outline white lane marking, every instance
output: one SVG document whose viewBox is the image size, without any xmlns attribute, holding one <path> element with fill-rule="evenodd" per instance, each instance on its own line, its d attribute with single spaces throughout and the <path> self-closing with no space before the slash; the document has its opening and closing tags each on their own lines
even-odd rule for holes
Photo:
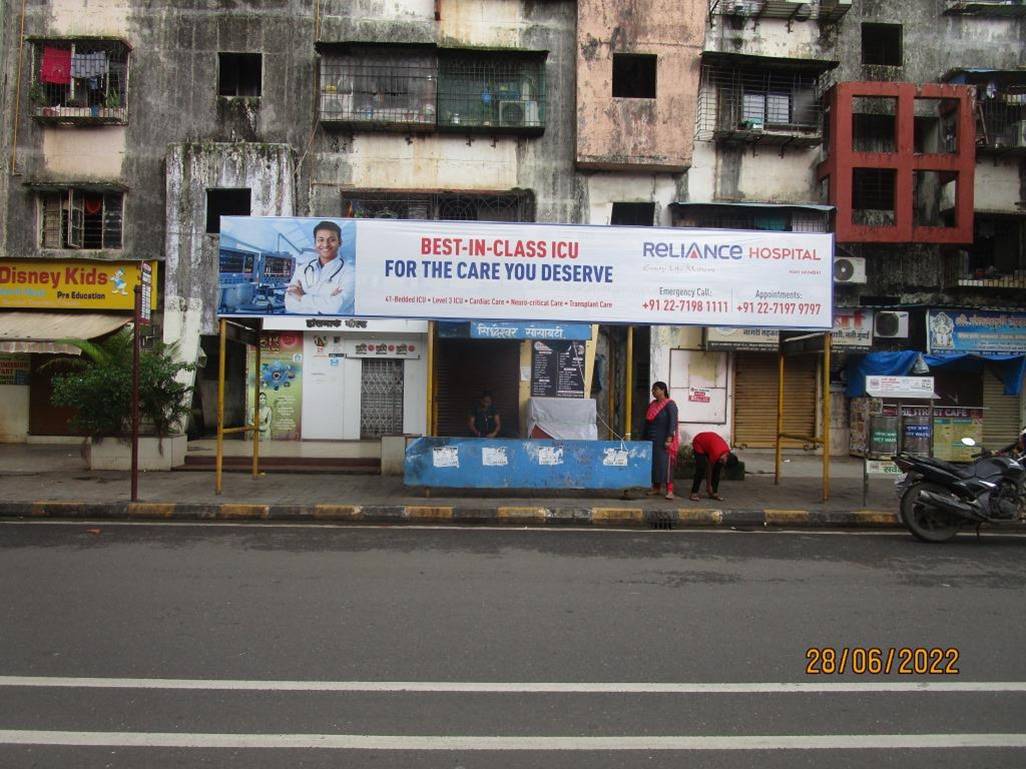
<svg viewBox="0 0 1026 769">
<path fill-rule="evenodd" d="M 632 682 L 470 682 L 448 681 L 330 681 L 136 678 L 65 677 L 34 676 L 0 676 L 0 687 L 82 688 L 235 691 L 483 693 L 626 694 L 775 694 L 798 693 L 916 693 L 939 692 L 972 693 L 1026 692 L 1026 682 L 915 680 L 888 681 L 684 683 Z"/>
<path fill-rule="evenodd" d="M 802 750 L 1020 748 L 1026 747 L 1026 734 L 873 734 L 730 736 L 614 736 L 592 737 L 573 736 L 557 737 L 535 736 L 452 736 L 329 734 L 203 734 L 181 733 L 46 731 L 38 730 L 0 730 L 0 744 L 125 747 L 311 749 L 386 750 L 538 751 L 711 750 Z"/>
</svg>

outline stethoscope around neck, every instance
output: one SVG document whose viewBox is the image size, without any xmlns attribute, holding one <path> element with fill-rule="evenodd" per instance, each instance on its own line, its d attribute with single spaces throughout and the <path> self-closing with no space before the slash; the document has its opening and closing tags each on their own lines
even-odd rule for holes
<svg viewBox="0 0 1026 769">
<path fill-rule="evenodd" d="M 314 265 L 320 260 L 313 260 L 304 267 L 304 279 L 310 286 L 316 283 L 316 271 Z M 337 257 L 338 265 L 335 271 L 329 276 L 328 280 L 333 281 L 340 273 L 344 267 L 344 261 L 341 257 Z"/>
</svg>

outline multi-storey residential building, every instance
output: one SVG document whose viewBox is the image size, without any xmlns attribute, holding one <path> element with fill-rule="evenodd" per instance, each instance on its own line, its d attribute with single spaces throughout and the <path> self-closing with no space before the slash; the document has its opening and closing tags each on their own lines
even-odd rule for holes
<svg viewBox="0 0 1026 769">
<path fill-rule="evenodd" d="M 397 0 L 369 5 L 338 0 L 171 4 L 26 0 L 3 30 L 4 173 L 0 182 L 0 264 L 39 274 L 94 267 L 130 274 L 140 259 L 159 262 L 158 331 L 199 364 L 193 433 L 212 428 L 217 365 L 218 229 L 221 215 L 420 218 L 836 232 L 838 257 L 837 318 L 836 392 L 822 393 L 815 357 L 796 358 L 789 368 L 787 432 L 814 433 L 818 399 L 832 397 L 839 428 L 847 425 L 841 366 L 858 352 L 900 348 L 927 352 L 927 322 L 948 310 L 1004 310 L 1014 324 L 1026 317 L 1024 285 L 1024 17 L 1019 4 L 916 1 L 882 9 L 838 0 L 766 0 L 606 3 L 591 0 Z M 418 353 L 372 361 L 346 352 L 342 366 L 327 368 L 325 350 L 348 350 L 353 342 L 392 341 L 424 350 L 427 322 L 289 320 L 265 322 L 266 343 L 304 356 L 290 437 L 357 441 L 395 433 L 462 433 L 468 407 L 480 390 L 491 389 L 511 433 L 525 431 L 524 403 L 530 395 L 531 341 L 476 340 L 459 324 L 438 325 L 432 373 Z M 717 429 L 742 446 L 769 446 L 776 430 L 776 332 L 638 326 L 628 361 L 628 329 L 603 325 L 586 342 L 585 396 L 596 397 L 601 422 L 611 434 L 625 431 L 628 380 L 636 412 L 652 380 L 667 380 L 681 407 L 682 431 Z M 49 406 L 47 358 L 65 351 L 60 337 L 107 333 L 129 319 L 124 302 L 66 302 L 53 293 L 36 303 L 10 298 L 0 303 L 0 330 L 11 370 L 0 438 L 61 435 L 67 415 Z M 989 364 L 968 377 L 935 369 L 942 395 L 987 408 L 990 435 L 997 439 L 1021 419 L 1021 398 L 1009 395 Z M 242 345 L 229 345 L 229 419 L 243 420 L 246 358 Z M 433 374 L 437 399 L 429 409 L 424 393 Z"/>
</svg>

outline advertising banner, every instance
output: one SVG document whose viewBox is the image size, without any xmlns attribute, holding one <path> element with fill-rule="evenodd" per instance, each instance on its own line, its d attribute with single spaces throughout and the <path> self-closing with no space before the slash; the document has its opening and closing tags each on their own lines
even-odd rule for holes
<svg viewBox="0 0 1026 769">
<path fill-rule="evenodd" d="M 28 385 L 30 372 L 30 358 L 28 354 L 10 353 L 0 353 L 0 385 Z"/>
<path fill-rule="evenodd" d="M 253 398 L 252 375 L 260 376 L 260 390 L 256 416 L 261 440 L 300 440 L 301 434 L 303 352 L 303 334 L 290 332 L 276 333 L 264 332 L 261 337 L 261 363 L 259 372 L 255 372 L 255 351 L 248 349 L 247 356 L 248 384 L 247 389 L 247 408 L 252 420 L 254 406 Z"/>
<path fill-rule="evenodd" d="M 996 353 L 1019 354 L 1026 353 L 1026 313 L 1008 313 L 966 310 L 929 310 L 928 315 L 928 348 L 931 353 Z"/>
<path fill-rule="evenodd" d="M 0 308 L 134 310 L 134 289 L 140 282 L 140 267 L 143 263 L 138 261 L 94 262 L 79 260 L 52 261 L 48 260 L 4 260 L 0 264 Z M 157 291 L 150 291 L 150 309 L 157 309 Z M 152 263 L 154 285 L 156 281 L 156 264 Z"/>
<path fill-rule="evenodd" d="M 817 233 L 644 228 L 408 220 L 223 217 L 221 222 L 219 315 L 242 316 L 293 314 L 471 320 L 572 320 L 588 323 L 623 323 L 825 330 L 832 327 L 832 235 Z"/>
</svg>

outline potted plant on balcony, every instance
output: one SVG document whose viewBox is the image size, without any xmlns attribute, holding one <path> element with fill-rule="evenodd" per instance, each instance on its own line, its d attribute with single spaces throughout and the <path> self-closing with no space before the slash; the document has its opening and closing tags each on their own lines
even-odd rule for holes
<svg viewBox="0 0 1026 769">
<path fill-rule="evenodd" d="M 132 331 L 125 328 L 97 343 L 79 339 L 69 339 L 61 341 L 79 348 L 83 354 L 81 358 L 57 363 L 66 370 L 53 376 L 52 404 L 78 409 L 69 424 L 86 437 L 85 447 L 90 469 L 130 469 L 132 357 Z M 168 469 L 185 461 L 186 437 L 181 431 L 184 418 L 188 415 L 192 388 L 178 380 L 180 373 L 194 371 L 195 366 L 176 360 L 176 346 L 158 341 L 140 355 L 139 399 L 141 428 L 140 432 L 139 465 L 142 470 Z"/>
<path fill-rule="evenodd" d="M 104 100 L 104 105 L 103 116 L 107 118 L 114 118 L 119 117 L 121 106 L 121 99 L 118 91 L 111 91 L 106 96 Z"/>
</svg>

